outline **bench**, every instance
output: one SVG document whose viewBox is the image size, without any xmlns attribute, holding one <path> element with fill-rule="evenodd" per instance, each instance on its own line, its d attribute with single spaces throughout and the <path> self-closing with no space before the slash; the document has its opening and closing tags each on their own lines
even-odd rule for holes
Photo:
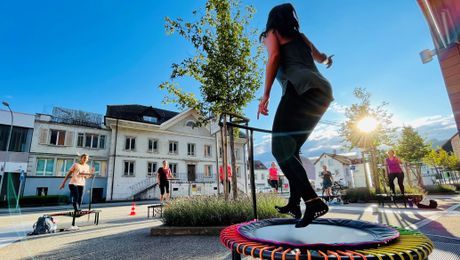
<svg viewBox="0 0 460 260">
<path fill-rule="evenodd" d="M 163 209 L 163 204 L 151 204 L 153 205 L 148 205 L 147 210 L 147 218 L 150 218 L 150 211 L 152 211 L 152 217 L 156 217 L 154 216 L 160 214 L 160 217 L 162 217 Z"/>
<path fill-rule="evenodd" d="M 423 195 L 421 194 L 404 194 L 406 195 L 400 194 L 395 194 L 397 195 L 391 194 L 376 194 L 377 201 L 379 206 L 383 207 L 385 206 L 385 202 L 393 202 L 394 205 L 397 206 L 397 203 L 400 202 L 404 203 L 404 207 L 407 208 L 407 203 L 410 199 L 412 201 L 414 205 L 423 199 Z"/>
<path fill-rule="evenodd" d="M 94 214 L 94 224 L 97 225 L 98 225 L 99 221 L 99 217 L 101 212 L 101 210 L 83 210 L 76 214 L 75 215 L 75 211 L 60 212 L 51 214 L 47 214 L 50 216 L 61 216 L 72 217 L 73 219 L 73 226 L 75 223 L 75 218 L 79 218 L 79 217 L 87 215 Z"/>
</svg>

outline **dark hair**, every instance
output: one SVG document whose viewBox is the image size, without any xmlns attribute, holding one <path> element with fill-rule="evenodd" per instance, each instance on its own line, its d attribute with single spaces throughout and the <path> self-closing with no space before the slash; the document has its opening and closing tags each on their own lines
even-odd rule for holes
<svg viewBox="0 0 460 260">
<path fill-rule="evenodd" d="M 270 12 L 268 18 L 266 25 L 265 31 L 261 33 L 259 39 L 261 40 L 266 37 L 267 33 L 271 30 L 275 30 L 284 37 L 290 38 L 294 38 L 300 34 L 299 29 L 299 25 L 297 15 L 293 5 L 289 3 L 285 3 L 274 7 Z"/>
</svg>

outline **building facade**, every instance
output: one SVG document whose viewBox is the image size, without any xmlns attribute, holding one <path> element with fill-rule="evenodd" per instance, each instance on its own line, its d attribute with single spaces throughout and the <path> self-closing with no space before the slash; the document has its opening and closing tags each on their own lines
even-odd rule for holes
<svg viewBox="0 0 460 260">
<path fill-rule="evenodd" d="M 322 175 L 323 165 L 327 166 L 328 170 L 332 173 L 333 180 L 338 182 L 342 185 L 353 188 L 358 187 L 366 187 L 366 174 L 369 170 L 367 164 L 363 164 L 361 159 L 359 159 L 341 155 L 327 153 L 323 153 L 314 163 L 315 166 L 316 178 L 315 186 L 316 190 L 322 190 Z"/>
<path fill-rule="evenodd" d="M 64 190 L 60 190 L 59 187 L 67 173 L 73 164 L 79 160 L 79 155 L 85 153 L 89 155 L 90 159 L 88 164 L 95 169 L 95 178 L 86 180 L 86 186 L 83 199 L 84 204 L 88 202 L 92 193 L 92 202 L 100 202 L 105 200 L 107 181 L 107 177 L 108 159 L 111 135 L 109 130 L 106 129 L 102 123 L 102 116 L 96 114 L 59 108 L 55 108 L 52 115 L 40 114 L 35 115 L 34 130 L 28 161 L 27 174 L 23 195 L 25 196 L 41 195 L 69 195 L 68 182 Z M 59 110 L 66 111 L 66 116 L 58 113 Z"/>
<path fill-rule="evenodd" d="M 7 185 L 12 185 L 14 188 L 14 193 L 16 194 L 20 193 L 20 176 L 21 172 L 26 173 L 30 148 L 34 126 L 34 115 L 21 113 L 13 113 L 13 127 L 8 154 L 6 151 L 11 122 L 11 115 L 10 111 L 0 110 L 0 173 L 0 200 L 6 200 L 8 196 L 7 191 Z"/>
<path fill-rule="evenodd" d="M 110 157 L 108 169 L 108 179 L 107 200 L 117 200 L 157 198 L 159 192 L 156 186 L 157 169 L 162 166 L 162 161 L 166 160 L 176 180 L 171 181 L 171 188 L 172 196 L 186 196 L 198 194 L 216 194 L 218 190 L 217 160 L 221 165 L 222 155 L 219 142 L 207 126 L 196 126 L 199 116 L 195 110 L 188 110 L 181 113 L 150 107 L 138 105 L 119 105 L 115 106 L 108 106 L 105 118 L 105 124 L 111 132 L 112 145 L 110 149 Z M 237 137 L 236 148 L 237 165 L 236 174 L 239 178 L 239 182 L 244 183 L 244 156 L 241 141 Z"/>
</svg>

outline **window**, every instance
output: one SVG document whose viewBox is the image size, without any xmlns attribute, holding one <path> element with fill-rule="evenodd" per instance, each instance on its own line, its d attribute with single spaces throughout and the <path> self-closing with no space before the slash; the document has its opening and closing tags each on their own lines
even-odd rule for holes
<svg viewBox="0 0 460 260">
<path fill-rule="evenodd" d="M 149 139 L 148 148 L 148 152 L 156 152 L 154 153 L 158 152 L 158 139 Z"/>
<path fill-rule="evenodd" d="M 101 149 L 105 149 L 105 141 L 106 137 L 105 135 L 101 135 L 99 141 L 99 148 Z"/>
<path fill-rule="evenodd" d="M 148 162 L 147 167 L 147 176 L 152 176 L 156 173 L 157 169 L 157 163 L 153 162 Z"/>
<path fill-rule="evenodd" d="M 156 123 L 158 122 L 158 118 L 151 116 L 143 116 L 143 120 L 146 122 L 152 123 Z"/>
<path fill-rule="evenodd" d="M 105 135 L 101 135 L 88 133 L 78 133 L 77 142 L 77 147 L 81 147 L 97 149 L 105 149 L 105 145 L 106 137 Z"/>
<path fill-rule="evenodd" d="M 177 172 L 177 163 L 171 163 L 170 162 L 169 167 L 171 170 L 172 174 L 174 174 L 174 176 Z"/>
<path fill-rule="evenodd" d="M 204 168 L 204 177 L 212 177 L 212 165 L 205 165 Z"/>
<path fill-rule="evenodd" d="M 125 161 L 124 164 L 124 176 L 134 176 L 134 166 L 135 162 L 133 161 Z"/>
<path fill-rule="evenodd" d="M 188 127 L 194 128 L 195 126 L 195 122 L 191 120 L 187 121 L 185 125 Z"/>
<path fill-rule="evenodd" d="M 72 166 L 74 162 L 74 160 L 72 159 L 57 159 L 57 167 L 55 167 L 59 170 L 58 175 L 61 176 L 65 176 Z"/>
<path fill-rule="evenodd" d="M 37 191 L 36 195 L 39 196 L 47 196 L 48 191 L 48 187 L 37 187 L 36 190 Z"/>
<path fill-rule="evenodd" d="M 236 166 L 236 173 L 237 177 L 241 177 L 241 175 L 240 166 Z"/>
<path fill-rule="evenodd" d="M 36 175 L 44 175 L 49 176 L 53 175 L 54 171 L 54 159 L 52 159 L 46 158 L 48 159 L 40 158 L 42 159 L 37 159 L 37 162 Z"/>
<path fill-rule="evenodd" d="M 240 155 L 240 150 L 239 149 L 235 149 L 235 156 L 236 160 L 241 160 Z"/>
<path fill-rule="evenodd" d="M 188 155 L 191 156 L 195 156 L 195 144 L 191 143 L 190 142 L 187 146 Z"/>
<path fill-rule="evenodd" d="M 335 170 L 334 172 L 336 176 L 339 175 L 339 170 Z"/>
<path fill-rule="evenodd" d="M 77 147 L 83 147 L 84 145 L 84 137 L 85 137 L 84 133 L 78 133 L 77 142 Z"/>
<path fill-rule="evenodd" d="M 30 144 L 30 138 L 29 138 L 32 134 L 32 129 L 25 128 L 13 126 L 12 134 L 10 141 L 9 151 L 20 152 L 28 152 Z M 0 151 L 6 151 L 7 142 L 10 129 L 10 125 L 0 125 Z"/>
<path fill-rule="evenodd" d="M 204 145 L 204 156 L 207 157 L 211 157 L 211 146 L 209 145 Z"/>
<path fill-rule="evenodd" d="M 169 153 L 172 154 L 178 154 L 178 142 L 176 141 L 169 141 Z"/>
<path fill-rule="evenodd" d="M 65 144 L 65 136 L 66 132 L 62 130 L 50 130 L 50 137 L 49 144 L 60 146 L 64 146 Z"/>
<path fill-rule="evenodd" d="M 222 158 L 223 151 L 222 147 L 219 147 L 219 158 Z"/>
<path fill-rule="evenodd" d="M 89 161 L 88 164 L 92 169 L 93 167 L 95 171 L 94 172 L 95 176 L 106 176 L 107 170 L 107 162 L 105 161 Z"/>
<path fill-rule="evenodd" d="M 131 151 L 135 150 L 135 138 L 133 137 L 126 137 L 125 146 L 125 150 Z"/>
</svg>

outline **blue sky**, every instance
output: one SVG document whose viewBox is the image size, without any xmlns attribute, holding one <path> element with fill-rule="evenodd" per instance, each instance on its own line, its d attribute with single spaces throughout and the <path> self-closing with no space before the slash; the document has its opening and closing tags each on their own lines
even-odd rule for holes
<svg viewBox="0 0 460 260">
<path fill-rule="evenodd" d="M 0 99 L 8 101 L 14 110 L 27 113 L 49 112 L 52 106 L 60 106 L 105 114 L 106 104 L 140 104 L 176 110 L 175 106 L 162 104 L 164 93 L 158 89 L 158 85 L 169 78 L 171 64 L 193 55 L 193 48 L 178 35 L 166 36 L 164 28 L 164 16 L 190 18 L 193 9 L 203 9 L 204 1 L 100 1 L 0 1 Z M 422 125 L 445 123 L 448 131 L 438 138 L 448 138 L 454 131 L 449 130 L 453 122 L 451 109 L 437 59 L 428 64 L 422 64 L 418 54 L 422 49 L 434 48 L 428 27 L 415 0 L 397 1 L 338 0 L 304 1 L 292 1 L 297 10 L 303 32 L 324 52 L 335 55 L 334 66 L 326 71 L 320 64 L 320 69 L 333 85 L 336 104 L 325 114 L 325 119 L 339 121 L 343 119 L 343 107 L 355 102 L 351 94 L 355 87 L 365 87 L 372 93 L 375 103 L 387 101 L 397 123 L 418 122 Z M 280 96 L 280 89 L 277 83 L 273 88 L 270 107 L 270 116 L 257 121 L 255 117 L 257 102 L 252 102 L 245 111 L 252 120 L 252 124 L 259 127 L 270 128 L 276 106 Z M 275 5 L 285 1 L 266 1 L 243 1 L 254 6 L 258 10 L 251 25 L 263 30 L 269 10 Z M 196 91 L 199 87 L 192 83 L 182 86 L 188 90 Z"/>
</svg>

